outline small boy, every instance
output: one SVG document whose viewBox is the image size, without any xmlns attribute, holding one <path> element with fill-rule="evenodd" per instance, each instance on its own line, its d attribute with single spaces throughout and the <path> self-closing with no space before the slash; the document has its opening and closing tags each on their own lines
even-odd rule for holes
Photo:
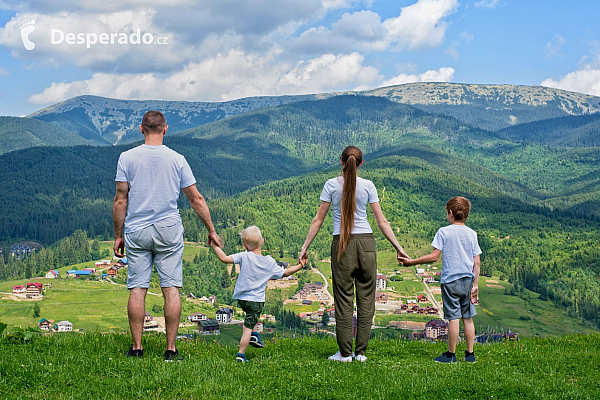
<svg viewBox="0 0 600 400">
<path fill-rule="evenodd" d="M 475 336 L 475 329 L 472 317 L 476 315 L 474 303 L 478 300 L 478 282 L 480 270 L 480 256 L 481 252 L 477 239 L 477 232 L 464 225 L 470 210 L 470 201 L 463 197 L 454 197 L 446 203 L 447 219 L 450 225 L 439 229 L 436 234 L 432 243 L 433 250 L 431 254 L 412 260 L 399 258 L 403 265 L 423 264 L 436 262 L 442 252 L 441 288 L 444 314 L 444 318 L 449 320 L 448 351 L 433 360 L 444 363 L 456 363 L 455 353 L 459 332 L 459 319 L 462 318 L 467 349 L 465 353 L 465 361 L 474 363 L 476 359 L 473 352 Z"/>
<path fill-rule="evenodd" d="M 233 298 L 238 300 L 238 304 L 246 314 L 244 321 L 243 332 L 240 342 L 239 351 L 236 357 L 237 362 L 247 362 L 245 352 L 249 344 L 255 347 L 264 348 L 265 346 L 258 333 L 254 329 L 263 310 L 265 299 L 265 289 L 269 280 L 291 275 L 304 267 L 304 262 L 286 269 L 282 267 L 270 256 L 263 256 L 260 251 L 264 241 L 258 226 L 251 226 L 242 231 L 241 238 L 246 251 L 228 256 L 212 241 L 211 246 L 219 259 L 223 263 L 240 265 L 240 272 L 235 287 Z"/>
</svg>

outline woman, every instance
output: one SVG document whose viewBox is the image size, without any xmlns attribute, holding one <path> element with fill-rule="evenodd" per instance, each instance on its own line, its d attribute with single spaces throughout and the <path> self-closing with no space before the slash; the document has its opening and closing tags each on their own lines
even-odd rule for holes
<svg viewBox="0 0 600 400">
<path fill-rule="evenodd" d="M 340 158 L 344 175 L 328 180 L 325 184 L 321 196 L 321 205 L 311 225 L 299 257 L 306 259 L 308 248 L 320 229 L 331 204 L 334 228 L 331 250 L 331 261 L 334 299 L 335 303 L 336 332 L 339 351 L 328 359 L 336 361 L 349 362 L 354 358 L 358 361 L 364 362 L 375 308 L 375 294 L 377 267 L 376 246 L 372 231 L 367 219 L 367 203 L 371 206 L 377 225 L 384 235 L 397 251 L 399 257 L 408 257 L 398 242 L 380 207 L 377 191 L 373 183 L 357 176 L 358 169 L 363 163 L 361 150 L 354 146 L 348 146 L 343 151 Z M 352 354 L 354 287 L 356 287 L 357 325 L 355 352 Z"/>
</svg>

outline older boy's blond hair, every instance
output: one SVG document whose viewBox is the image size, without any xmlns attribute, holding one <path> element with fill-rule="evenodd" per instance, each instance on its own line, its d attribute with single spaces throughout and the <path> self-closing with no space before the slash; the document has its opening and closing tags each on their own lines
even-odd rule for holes
<svg viewBox="0 0 600 400">
<path fill-rule="evenodd" d="M 252 225 L 243 230 L 241 234 L 241 238 L 243 243 L 249 250 L 253 250 L 260 246 L 262 239 L 262 235 L 260 229 L 256 225 Z"/>
</svg>

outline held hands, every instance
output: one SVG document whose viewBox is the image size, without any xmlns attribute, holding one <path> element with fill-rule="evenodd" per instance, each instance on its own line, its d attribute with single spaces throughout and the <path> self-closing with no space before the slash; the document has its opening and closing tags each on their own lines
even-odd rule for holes
<svg viewBox="0 0 600 400">
<path fill-rule="evenodd" d="M 412 261 L 413 260 L 409 257 L 398 256 L 397 258 L 399 263 L 404 264 L 402 265 L 408 266 L 413 265 Z"/>
<path fill-rule="evenodd" d="M 216 232 L 212 232 L 208 234 L 208 245 L 211 246 L 214 244 L 218 247 L 221 247 L 220 240 L 220 239 Z"/>
<path fill-rule="evenodd" d="M 116 238 L 114 243 L 113 250 L 115 256 L 120 258 L 124 257 L 124 248 L 125 244 L 123 239 L 121 238 Z"/>
<path fill-rule="evenodd" d="M 308 258 L 307 250 L 303 249 L 302 249 L 298 257 L 298 263 L 303 265 L 304 268 Z"/>
</svg>

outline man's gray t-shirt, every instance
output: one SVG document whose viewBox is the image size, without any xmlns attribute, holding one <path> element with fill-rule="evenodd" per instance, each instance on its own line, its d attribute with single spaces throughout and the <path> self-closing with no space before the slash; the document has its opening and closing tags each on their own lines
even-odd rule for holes
<svg viewBox="0 0 600 400">
<path fill-rule="evenodd" d="M 452 224 L 441 228 L 437 232 L 432 243 L 432 247 L 442 251 L 442 260 L 441 283 L 448 283 L 464 277 L 469 277 L 474 278 L 473 270 L 474 262 L 473 257 L 481 254 L 482 252 L 478 244 L 477 233 L 469 227 L 462 225 L 456 225 Z"/>
<path fill-rule="evenodd" d="M 282 277 L 286 268 L 279 266 L 271 256 L 266 256 L 258 255 L 250 251 L 243 252 L 231 255 L 235 264 L 240 264 L 240 272 L 234 290 L 233 299 L 257 302 L 265 302 L 265 291 L 268 281 L 272 279 L 278 279 Z"/>
<path fill-rule="evenodd" d="M 124 233 L 131 233 L 142 229 L 164 219 L 174 217 L 181 221 L 177 205 L 180 189 L 193 185 L 196 181 L 188 164 L 183 156 L 163 145 L 148 145 L 144 144 L 122 153 L 118 161 L 116 178 L 116 182 L 128 182 L 129 188 L 126 218 L 124 224 Z"/>
</svg>

